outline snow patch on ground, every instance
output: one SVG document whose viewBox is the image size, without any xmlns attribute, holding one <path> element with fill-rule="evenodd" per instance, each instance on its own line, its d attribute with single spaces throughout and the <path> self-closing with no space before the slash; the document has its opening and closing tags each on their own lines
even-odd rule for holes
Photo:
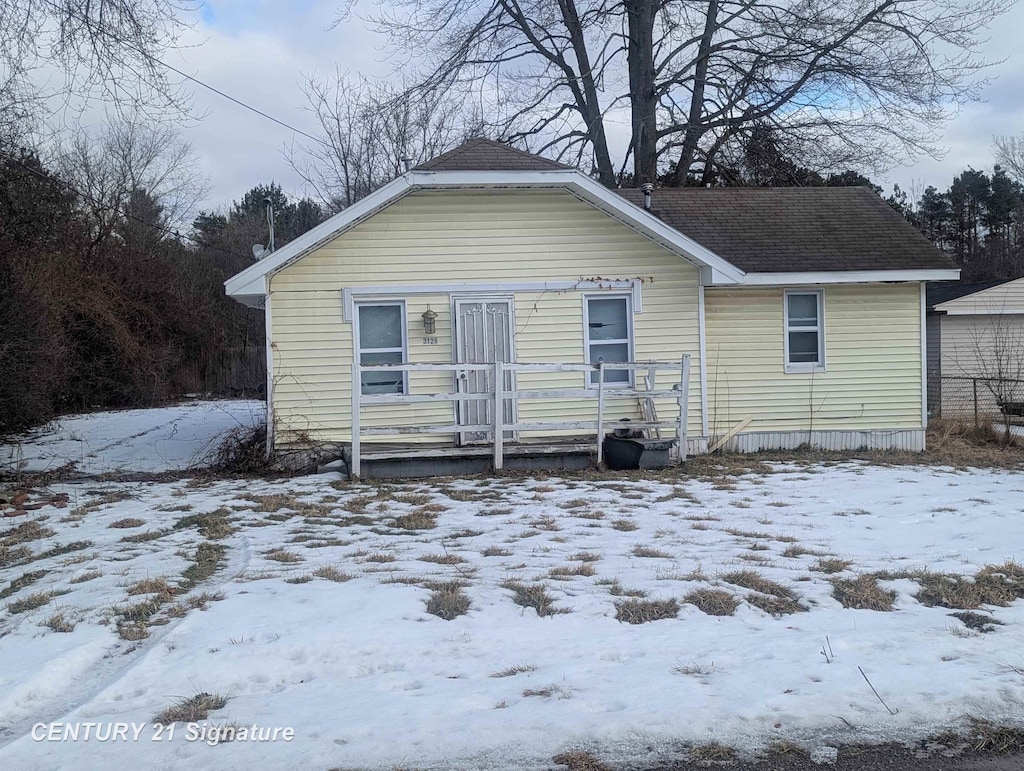
<svg viewBox="0 0 1024 771">
<path fill-rule="evenodd" d="M 28 433 L 0 446 L 0 471 L 18 471 L 24 473 L 45 473 L 72 463 L 80 474 L 95 475 L 121 472 L 150 472 L 179 471 L 198 466 L 226 433 L 234 428 L 256 426 L 264 421 L 266 409 L 263 402 L 247 400 L 191 402 L 164 408 L 110 411 L 63 417 L 40 429 Z"/>
<path fill-rule="evenodd" d="M 585 747 L 607 761 L 677 758 L 686 745 L 714 741 L 751 751 L 779 738 L 805 742 L 810 747 L 926 735 L 968 714 L 994 719 L 1024 719 L 1024 640 L 1024 600 L 982 610 L 1004 624 L 987 634 L 970 633 L 943 608 L 922 606 L 911 577 L 881 583 L 897 593 L 894 613 L 845 609 L 833 598 L 831 576 L 814 569 L 822 555 L 852 560 L 840 577 L 917 568 L 973 576 L 983 565 L 1024 560 L 1024 475 L 1017 472 L 850 464 L 772 466 L 769 472 L 702 480 L 667 473 L 650 479 L 479 479 L 366 486 L 328 475 L 275 482 L 241 480 L 56 485 L 72 499 L 66 509 L 47 507 L 29 515 L 55 532 L 23 544 L 32 552 L 0 567 L 0 592 L 28 572 L 47 572 L 1 601 L 8 604 L 45 590 L 54 594 L 42 607 L 0 615 L 0 767 L 22 769 L 140 767 L 188 769 L 392 768 L 548 768 L 554 753 Z M 229 697 L 211 722 L 295 728 L 293 742 L 208 744 L 188 740 L 181 724 L 172 740 L 125 743 L 33 741 L 34 721 L 150 721 L 157 712 L 200 690 Z M 163 578 L 183 588 L 151 621 L 147 640 L 121 640 L 117 632 L 118 609 L 142 599 L 127 590 L 143 578 Z M 753 570 L 793 591 L 808 611 L 773 617 L 753 605 L 754 594 L 725 578 L 738 570 Z M 615 619 L 626 590 L 680 603 L 675 617 L 632 626 Z M 470 602 L 469 612 L 447 622 L 425 611 L 432 585 L 460 581 Z M 227 549 L 223 568 L 199 586 L 182 582 L 198 547 L 212 542 Z M 682 598 L 701 587 L 727 591 L 740 602 L 733 616 L 708 616 Z M 544 585 L 560 613 L 543 617 L 514 601 L 508 580 Z M 72 633 L 58 633 L 43 625 L 57 610 L 77 622 Z M 234 531 L 201 531 L 197 513 L 227 519 Z M 182 613 L 165 612 L 203 593 L 222 597 Z M 409 514 L 434 527 L 405 530 L 395 524 Z M 331 581 L 314 574 L 333 567 L 349 580 Z M 893 711 L 883 708 L 859 668 Z M 111 526 L 134 517 L 141 526 Z"/>
</svg>

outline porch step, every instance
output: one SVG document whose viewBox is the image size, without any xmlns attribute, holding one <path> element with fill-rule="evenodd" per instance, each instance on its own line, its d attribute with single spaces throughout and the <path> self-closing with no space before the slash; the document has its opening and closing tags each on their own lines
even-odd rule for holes
<svg viewBox="0 0 1024 771">
<path fill-rule="evenodd" d="M 363 443 L 361 450 L 362 478 L 416 478 L 487 473 L 492 470 L 493 449 L 488 446 L 423 445 L 419 446 L 371 444 Z M 582 470 L 593 466 L 597 454 L 592 442 L 569 441 L 558 443 L 508 443 L 503 450 L 506 469 L 523 470 Z M 347 466 L 351 457 L 351 446 L 346 444 L 342 448 L 342 459 Z"/>
</svg>

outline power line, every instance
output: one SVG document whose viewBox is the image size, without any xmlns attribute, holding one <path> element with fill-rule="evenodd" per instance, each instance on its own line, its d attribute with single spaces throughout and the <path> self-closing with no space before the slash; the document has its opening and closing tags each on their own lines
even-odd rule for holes
<svg viewBox="0 0 1024 771">
<path fill-rule="evenodd" d="M 129 39 L 124 38 L 109 30 L 101 23 L 79 13 L 66 9 L 60 9 L 48 0 L 42 1 L 54 11 L 67 14 L 75 17 L 97 31 L 113 39 L 118 43 L 132 49 L 149 61 L 162 66 L 184 78 L 230 101 L 235 104 L 302 136 L 329 148 L 329 144 L 324 140 L 295 127 L 282 120 L 231 95 L 171 65 L 147 51 Z"/>
<path fill-rule="evenodd" d="M 200 246 L 222 252 L 231 256 L 249 259 L 246 255 L 202 240 L 188 234 L 183 234 L 178 231 L 159 224 L 145 220 L 133 215 L 119 207 L 111 207 L 101 203 L 89 194 L 83 192 L 64 180 L 44 173 L 26 164 L 15 156 L 3 153 L 2 157 L 6 160 L 14 163 L 39 178 L 56 187 L 61 187 L 90 202 L 97 208 L 111 210 L 124 217 L 176 238 L 185 238 Z"/>
</svg>

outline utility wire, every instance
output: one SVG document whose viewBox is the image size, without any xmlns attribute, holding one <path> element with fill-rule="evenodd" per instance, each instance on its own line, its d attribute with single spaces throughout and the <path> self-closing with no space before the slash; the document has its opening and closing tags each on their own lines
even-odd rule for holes
<svg viewBox="0 0 1024 771">
<path fill-rule="evenodd" d="M 83 192 L 64 180 L 59 178 L 48 175 L 26 164 L 16 157 L 3 152 L 2 158 L 17 165 L 55 187 L 61 187 L 88 201 L 99 209 L 111 210 L 124 217 L 179 239 L 184 238 L 200 246 L 222 252 L 231 256 L 249 259 L 246 255 L 202 240 L 190 235 L 150 221 L 144 220 L 130 213 L 119 207 L 111 207 L 101 203 L 89 194 Z"/>
<path fill-rule="evenodd" d="M 130 40 L 122 37 L 106 28 L 102 23 L 68 9 L 61 9 L 48 0 L 42 0 L 53 12 L 65 13 L 77 19 L 98 32 L 133 50 L 152 63 L 157 64 L 233 103 L 283 127 L 293 132 L 329 148 L 329 143 L 322 139 L 295 127 L 278 118 L 235 97 L 171 65 L 147 51 Z"/>
</svg>

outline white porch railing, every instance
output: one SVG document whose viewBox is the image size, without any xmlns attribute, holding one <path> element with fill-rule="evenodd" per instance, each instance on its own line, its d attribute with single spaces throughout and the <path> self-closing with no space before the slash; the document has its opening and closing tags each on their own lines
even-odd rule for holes
<svg viewBox="0 0 1024 771">
<path fill-rule="evenodd" d="M 670 398 L 676 401 L 678 409 L 674 420 L 630 421 L 630 429 L 674 428 L 678 457 L 685 460 L 689 389 L 690 355 L 686 354 L 678 364 L 668 362 L 577 364 L 495 362 L 486 364 L 434 363 L 363 365 L 356 361 L 352 368 L 352 416 L 350 474 L 354 479 L 360 476 L 361 441 L 363 437 L 484 432 L 492 434 L 494 470 L 501 470 L 504 464 L 505 432 L 567 430 L 595 432 L 598 466 L 603 463 L 603 444 L 609 426 L 621 427 L 619 421 L 606 421 L 605 409 L 608 399 L 643 399 Z M 450 423 L 379 427 L 361 427 L 361 414 L 364 407 L 381 405 L 471 401 L 490 401 L 493 420 L 488 424 L 460 424 L 456 418 Z M 361 385 L 363 372 L 452 372 L 454 381 L 458 372 L 493 371 L 493 388 L 484 392 L 460 392 L 456 390 L 425 394 L 361 394 Z M 597 415 L 595 420 L 527 421 L 505 422 L 503 405 L 510 399 L 517 408 L 520 401 L 540 399 L 596 399 Z M 596 388 L 518 389 L 505 390 L 506 373 L 567 372 L 591 373 L 597 370 Z M 670 389 L 641 389 L 605 384 L 605 369 L 616 370 L 649 371 L 652 384 L 656 372 L 665 371 L 680 372 L 680 381 Z"/>
</svg>

